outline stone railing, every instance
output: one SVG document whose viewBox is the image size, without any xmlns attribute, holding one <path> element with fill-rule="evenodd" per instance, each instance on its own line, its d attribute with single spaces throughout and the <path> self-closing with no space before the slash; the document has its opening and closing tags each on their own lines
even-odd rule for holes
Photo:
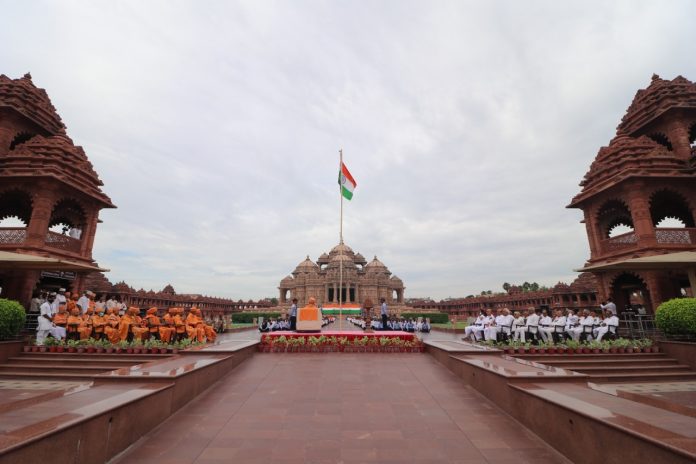
<svg viewBox="0 0 696 464">
<path fill-rule="evenodd" d="M 659 228 L 655 230 L 656 240 L 658 244 L 669 245 L 696 245 L 696 228 Z"/>
<path fill-rule="evenodd" d="M 69 236 L 49 231 L 46 237 L 46 245 L 50 247 L 68 251 L 78 253 L 80 252 L 81 241 Z"/>
<path fill-rule="evenodd" d="M 23 244 L 25 240 L 26 236 L 26 228 L 0 228 L 0 246 L 5 245 L 10 245 Z"/>
<path fill-rule="evenodd" d="M 617 236 L 602 240 L 601 245 L 603 252 L 612 252 L 625 249 L 630 248 L 637 246 L 638 238 L 635 232 L 631 231 Z"/>
</svg>

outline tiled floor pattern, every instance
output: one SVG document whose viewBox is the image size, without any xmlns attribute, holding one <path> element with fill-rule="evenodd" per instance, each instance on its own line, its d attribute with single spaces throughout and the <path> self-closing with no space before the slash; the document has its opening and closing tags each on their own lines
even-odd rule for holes
<svg viewBox="0 0 696 464">
<path fill-rule="evenodd" d="M 567 463 L 565 459 L 430 357 L 422 354 L 335 354 L 258 354 L 241 364 L 232 374 L 180 411 L 117 459 L 118 463 L 198 464 L 231 462 L 250 463 L 351 463 L 355 462 L 444 463 Z"/>
</svg>

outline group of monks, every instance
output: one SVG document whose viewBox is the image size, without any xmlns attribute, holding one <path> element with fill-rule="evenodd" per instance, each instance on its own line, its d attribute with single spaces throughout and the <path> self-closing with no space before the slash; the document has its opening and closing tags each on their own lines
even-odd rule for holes
<svg viewBox="0 0 696 464">
<path fill-rule="evenodd" d="M 131 307 L 120 317 L 115 308 L 106 309 L 105 312 L 95 313 L 94 307 L 91 303 L 83 315 L 79 307 L 74 300 L 69 299 L 64 303 L 60 304 L 53 320 L 54 326 L 66 328 L 66 340 L 107 339 L 113 344 L 123 341 L 132 341 L 159 340 L 165 343 L 171 343 L 185 339 L 200 342 L 214 342 L 216 338 L 216 333 L 212 326 L 205 323 L 199 308 L 192 307 L 184 317 L 184 308 L 171 307 L 161 319 L 157 314 L 159 310 L 154 307 L 147 310 L 145 317 L 140 317 L 140 309 L 136 307 Z"/>
</svg>

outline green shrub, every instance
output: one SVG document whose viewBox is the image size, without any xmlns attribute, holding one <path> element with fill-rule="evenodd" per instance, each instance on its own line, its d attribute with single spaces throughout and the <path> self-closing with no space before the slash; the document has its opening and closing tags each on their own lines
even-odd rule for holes
<svg viewBox="0 0 696 464">
<path fill-rule="evenodd" d="M 232 323 L 252 323 L 254 318 L 262 317 L 266 320 L 272 318 L 279 318 L 282 314 L 278 312 L 241 312 L 239 313 L 232 313 Z"/>
<path fill-rule="evenodd" d="M 14 338 L 17 336 L 24 325 L 26 316 L 24 307 L 17 301 L 5 299 L 0 299 L 0 340 L 6 340 Z"/>
<path fill-rule="evenodd" d="M 696 298 L 676 298 L 663 303 L 657 308 L 656 315 L 656 326 L 667 334 L 696 334 Z"/>
<path fill-rule="evenodd" d="M 407 312 L 401 313 L 401 317 L 408 319 L 416 319 L 419 317 L 423 317 L 423 319 L 430 318 L 430 323 L 436 323 L 443 324 L 449 322 L 449 315 L 445 313 L 427 313 Z"/>
</svg>

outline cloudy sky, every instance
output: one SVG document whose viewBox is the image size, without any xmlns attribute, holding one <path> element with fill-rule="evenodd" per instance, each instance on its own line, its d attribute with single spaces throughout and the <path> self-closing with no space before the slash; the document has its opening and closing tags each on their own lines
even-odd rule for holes
<svg viewBox="0 0 696 464">
<path fill-rule="evenodd" d="M 499 289 L 503 282 L 535 281 L 548 285 L 572 280 L 589 253 L 580 211 L 565 209 L 600 146 L 607 144 L 636 91 L 647 86 L 653 73 L 670 79 L 680 74 L 695 80 L 696 2 L 690 1 L 360 1 L 40 1 L 0 0 L 0 72 L 17 79 L 30 70 L 35 84 L 47 90 L 76 144 L 84 147 L 118 209 L 103 211 L 93 254 L 112 282 L 125 280 L 134 287 L 159 290 L 169 282 L 179 291 L 247 299 L 277 295 L 277 283 L 307 255 L 315 259 L 338 242 L 339 199 L 336 181 L 339 147 L 358 184 L 353 201 L 345 204 L 345 242 L 370 259 L 375 254 L 406 283 L 406 297 L 446 298 Z"/>
</svg>

